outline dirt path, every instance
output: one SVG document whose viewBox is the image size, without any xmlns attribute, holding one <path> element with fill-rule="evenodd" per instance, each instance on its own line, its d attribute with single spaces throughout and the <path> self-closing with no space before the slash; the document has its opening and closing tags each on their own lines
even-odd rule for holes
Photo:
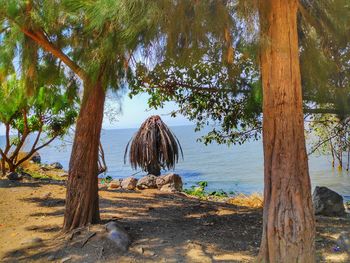
<svg viewBox="0 0 350 263">
<path fill-rule="evenodd" d="M 257 254 L 259 245 L 261 228 L 261 210 L 238 207 L 231 205 L 197 200 L 180 195 L 165 194 L 155 190 L 151 190 L 139 192 L 111 191 L 100 191 L 100 206 L 103 223 L 114 220 L 124 227 L 130 235 L 133 242 L 128 253 L 123 253 L 104 247 L 98 236 L 94 237 L 82 247 L 83 233 L 81 239 L 75 242 L 68 242 L 67 237 L 59 233 L 63 220 L 65 189 L 64 185 L 40 182 L 28 183 L 15 183 L 0 179 L 0 260 L 7 262 L 25 261 L 46 262 L 50 260 L 56 262 L 88 262 L 95 262 L 99 260 L 105 262 L 252 262 Z M 341 231 L 350 229 L 350 219 L 336 219 L 318 218 L 317 222 L 318 230 L 317 243 L 319 262 L 350 262 L 347 254 L 340 252 L 332 252 L 337 236 Z"/>
</svg>

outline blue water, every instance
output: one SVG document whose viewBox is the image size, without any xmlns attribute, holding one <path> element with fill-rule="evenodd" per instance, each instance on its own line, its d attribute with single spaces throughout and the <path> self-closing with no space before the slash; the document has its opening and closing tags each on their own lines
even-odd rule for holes
<svg viewBox="0 0 350 263">
<path fill-rule="evenodd" d="M 190 126 L 171 127 L 181 143 L 184 154 L 184 159 L 181 158 L 174 171 L 182 176 L 187 188 L 199 181 L 208 181 L 208 189 L 214 190 L 221 189 L 225 191 L 231 191 L 247 193 L 258 192 L 263 192 L 263 153 L 261 141 L 249 142 L 243 145 L 234 145 L 230 146 L 213 144 L 207 146 L 195 140 L 201 135 L 194 132 L 194 127 Z M 124 164 L 123 158 L 125 147 L 132 136 L 136 131 L 136 129 L 118 129 L 116 130 L 103 130 L 101 140 L 104 147 L 106 160 L 108 167 L 107 175 L 118 178 L 127 177 L 134 174 L 137 177 L 141 177 L 145 172 L 132 170 L 129 164 Z M 350 199 L 350 175 L 346 171 L 340 172 L 331 168 L 331 160 L 329 156 L 320 156 L 314 155 L 309 158 L 310 175 L 312 182 L 312 186 L 326 186 L 344 195 L 346 199 Z M 66 138 L 65 142 L 57 141 L 50 146 L 41 150 L 42 161 L 48 163 L 57 161 L 63 164 L 64 168 L 68 168 L 69 159 L 71 147 L 72 138 Z M 0 146 L 3 142 L 4 138 L 0 136 Z"/>
</svg>

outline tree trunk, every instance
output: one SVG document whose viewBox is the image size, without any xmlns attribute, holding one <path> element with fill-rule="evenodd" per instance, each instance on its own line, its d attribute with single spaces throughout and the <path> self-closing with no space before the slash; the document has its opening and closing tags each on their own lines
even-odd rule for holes
<svg viewBox="0 0 350 263">
<path fill-rule="evenodd" d="M 78 227 L 84 226 L 98 222 L 100 218 L 99 213 L 98 184 L 98 151 L 103 117 L 105 96 L 105 91 L 101 81 L 97 81 L 97 84 L 93 86 L 88 86 L 84 83 L 84 94 L 80 112 L 77 122 L 74 141 L 71 156 L 69 167 L 69 174 L 67 186 L 66 203 L 64 218 L 64 223 L 63 230 L 68 231 Z"/>
<path fill-rule="evenodd" d="M 308 163 L 305 144 L 302 104 L 302 93 L 299 60 L 297 26 L 297 18 L 298 0 L 260 0 L 259 6 L 261 29 L 261 67 L 263 90 L 263 134 L 264 156 L 264 180 L 265 186 L 264 195 L 263 232 L 258 262 L 315 262 L 315 246 L 314 242 L 315 230 L 314 212 L 311 197 L 311 187 L 308 169 Z"/>
<path fill-rule="evenodd" d="M 160 176 L 161 172 L 161 169 L 159 164 L 150 164 L 147 166 L 147 170 L 148 174 L 154 175 L 156 176 Z"/>
</svg>

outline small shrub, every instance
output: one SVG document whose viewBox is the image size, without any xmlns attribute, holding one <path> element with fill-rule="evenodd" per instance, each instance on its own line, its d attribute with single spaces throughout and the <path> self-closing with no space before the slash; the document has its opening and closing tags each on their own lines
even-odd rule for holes
<svg viewBox="0 0 350 263">
<path fill-rule="evenodd" d="M 199 181 L 193 186 L 189 189 L 184 189 L 184 192 L 189 195 L 198 197 L 202 198 L 206 198 L 204 199 L 211 197 L 224 198 L 228 197 L 228 195 L 225 191 L 221 190 L 209 192 L 208 192 L 204 189 L 208 186 L 208 182 L 206 181 Z"/>
<path fill-rule="evenodd" d="M 109 183 L 114 179 L 110 176 L 106 176 L 106 177 L 101 179 L 100 184 L 107 184 Z"/>
</svg>

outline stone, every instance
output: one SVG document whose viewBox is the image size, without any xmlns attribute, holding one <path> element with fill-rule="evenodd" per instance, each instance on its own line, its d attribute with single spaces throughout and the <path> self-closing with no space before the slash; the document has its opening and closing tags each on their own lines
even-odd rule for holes
<svg viewBox="0 0 350 263">
<path fill-rule="evenodd" d="M 98 189 L 101 190 L 107 190 L 108 188 L 106 184 L 98 184 Z"/>
<path fill-rule="evenodd" d="M 156 180 L 157 187 L 162 191 L 169 192 L 175 192 L 182 191 L 182 187 L 183 185 L 181 177 L 177 174 L 173 173 L 170 173 L 170 174 L 159 176 Z"/>
<path fill-rule="evenodd" d="M 49 255 L 51 256 L 48 256 L 47 260 L 50 261 L 54 261 L 56 259 L 54 255 Z"/>
<path fill-rule="evenodd" d="M 60 260 L 62 261 L 59 262 L 64 263 L 69 261 L 73 258 L 70 256 L 69 256 L 67 257 L 66 257 Z"/>
<path fill-rule="evenodd" d="M 27 245 L 30 246 L 37 246 L 42 244 L 43 240 L 41 238 L 37 237 L 33 238 L 31 238 L 23 241 L 21 244 Z"/>
<path fill-rule="evenodd" d="M 50 168 L 55 169 L 63 169 L 63 165 L 62 164 L 58 162 L 53 162 L 55 163 L 51 163 L 50 166 L 49 164 Z"/>
<path fill-rule="evenodd" d="M 346 232 L 344 231 L 340 233 L 340 235 L 337 240 L 337 244 L 341 249 L 341 250 L 345 251 L 350 254 L 350 232 Z"/>
<path fill-rule="evenodd" d="M 64 171 L 62 172 L 58 172 L 56 175 L 60 177 L 68 177 L 68 173 Z"/>
<path fill-rule="evenodd" d="M 137 188 L 140 189 L 155 189 L 157 188 L 156 179 L 157 181 L 157 176 L 153 175 L 150 174 L 150 175 L 145 176 L 139 179 L 137 183 Z"/>
<path fill-rule="evenodd" d="M 138 247 L 137 246 L 135 250 L 140 254 L 143 254 L 144 252 L 144 248 L 141 246 Z"/>
<path fill-rule="evenodd" d="M 31 161 L 34 163 L 40 164 L 41 162 L 41 157 L 39 153 L 37 152 L 36 152 L 31 156 L 32 157 L 28 160 Z"/>
<path fill-rule="evenodd" d="M 149 250 L 145 250 L 143 253 L 144 256 L 148 257 L 152 257 L 156 255 L 157 254 L 153 251 Z"/>
<path fill-rule="evenodd" d="M 137 183 L 137 179 L 133 177 L 129 177 L 124 179 L 123 179 L 121 183 L 121 187 L 124 189 L 130 190 L 134 190 L 136 187 Z"/>
<path fill-rule="evenodd" d="M 121 187 L 121 181 L 119 179 L 116 179 L 112 180 L 109 184 L 109 189 L 116 189 Z"/>
<path fill-rule="evenodd" d="M 7 173 L 7 178 L 10 180 L 14 180 L 12 181 L 18 180 L 22 180 L 23 178 L 22 174 L 16 172 L 12 172 L 8 174 Z"/>
<path fill-rule="evenodd" d="M 107 238 L 114 242 L 117 248 L 125 252 L 126 251 L 127 251 L 131 243 L 131 241 L 130 237 L 124 228 L 120 227 L 116 222 L 112 221 L 108 223 L 105 226 L 108 233 Z"/>
<path fill-rule="evenodd" d="M 345 207 L 349 213 L 350 211 L 350 201 L 348 201 L 345 203 Z"/>
<path fill-rule="evenodd" d="M 41 198 L 45 200 L 51 197 L 52 193 L 50 192 L 43 194 Z"/>
<path fill-rule="evenodd" d="M 345 214 L 345 209 L 343 201 L 343 197 L 337 193 L 326 187 L 320 187 L 316 186 L 316 187 L 313 194 L 313 201 L 316 215 L 331 216 L 344 216 Z"/>
</svg>

